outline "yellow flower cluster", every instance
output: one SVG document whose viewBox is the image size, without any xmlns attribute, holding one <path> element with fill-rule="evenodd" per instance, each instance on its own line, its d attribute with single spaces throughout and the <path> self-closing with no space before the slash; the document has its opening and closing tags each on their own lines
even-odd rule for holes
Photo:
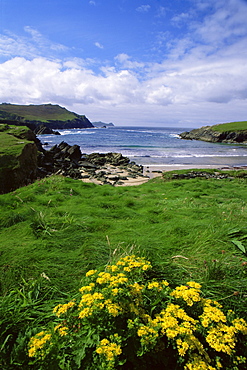
<svg viewBox="0 0 247 370">
<path fill-rule="evenodd" d="M 119 260 L 116 264 L 117 267 L 122 266 L 124 271 L 129 272 L 134 269 L 140 268 L 143 271 L 145 271 L 151 268 L 152 267 L 150 262 L 145 260 L 146 259 L 139 257 L 134 256 L 136 255 L 130 255 L 132 256 L 127 256 Z M 112 269 L 113 267 L 114 266 L 109 267 Z"/>
<path fill-rule="evenodd" d="M 140 294 L 145 287 L 145 286 L 140 284 L 136 282 L 134 284 L 130 284 L 129 286 L 131 289 L 131 291 L 133 295 L 137 295 Z"/>
<path fill-rule="evenodd" d="M 176 340 L 176 341 L 178 352 L 180 356 L 184 356 L 189 348 L 189 346 L 188 342 L 184 341 L 183 340 L 179 338 L 179 339 Z"/>
<path fill-rule="evenodd" d="M 235 335 L 236 329 L 232 326 L 228 326 L 224 324 L 220 323 L 214 328 L 212 328 L 208 330 L 208 335 L 206 336 L 206 340 L 212 348 L 219 352 L 221 351 L 228 354 L 229 355 L 231 355 L 236 343 L 235 340 Z"/>
<path fill-rule="evenodd" d="M 221 305 L 217 302 L 210 299 L 207 299 L 203 300 L 203 314 L 199 317 L 201 320 L 202 326 L 206 328 L 207 327 L 214 322 L 218 323 L 220 322 L 224 322 L 224 324 L 227 320 L 226 317 L 222 311 L 221 310 Z"/>
<path fill-rule="evenodd" d="M 121 259 L 114 265 L 107 266 L 108 271 L 100 272 L 96 270 L 89 270 L 85 275 L 90 279 L 90 283 L 80 288 L 80 291 L 82 295 L 78 308 L 79 308 L 79 318 L 83 319 L 92 315 L 94 310 L 106 308 L 107 312 L 113 316 L 118 316 L 123 309 L 127 307 L 125 303 L 123 303 L 123 307 L 113 301 L 115 297 L 122 293 L 124 288 L 128 289 L 133 299 L 128 306 L 131 312 L 140 313 L 139 309 L 136 307 L 140 305 L 140 298 L 138 298 L 145 286 L 135 282 L 131 285 L 128 275 L 129 272 L 131 277 L 131 272 L 145 271 L 151 267 L 151 263 L 143 258 L 133 256 L 127 256 Z M 162 283 L 157 283 L 161 291 L 163 286 L 168 286 L 167 282 L 163 281 Z M 98 289 L 100 289 L 102 293 L 92 292 Z M 62 311 L 62 306 L 58 308 Z"/>
<path fill-rule="evenodd" d="M 68 334 L 68 332 L 69 328 L 61 325 L 62 324 L 58 324 L 56 327 L 55 325 L 54 332 L 58 331 L 58 332 L 60 336 L 64 336 Z"/>
<path fill-rule="evenodd" d="M 79 318 L 83 319 L 84 318 L 92 315 L 95 309 L 102 309 L 105 307 L 110 314 L 115 317 L 116 316 L 120 313 L 122 309 L 121 308 L 118 304 L 114 303 L 113 303 L 111 299 L 105 299 L 105 297 L 102 293 L 96 292 L 92 294 L 89 293 L 82 295 L 81 300 L 78 307 L 80 311 L 79 314 Z"/>
<path fill-rule="evenodd" d="M 233 324 L 236 330 L 241 332 L 245 335 L 247 335 L 247 324 L 245 320 L 241 318 L 236 318 L 238 319 L 233 320 L 232 324 Z"/>
<path fill-rule="evenodd" d="M 155 320 L 159 323 L 161 327 L 161 331 L 162 335 L 166 334 L 167 337 L 171 339 L 175 338 L 180 335 L 185 336 L 191 336 L 196 329 L 197 321 L 190 317 L 179 305 L 175 305 L 171 303 L 169 303 L 166 308 L 166 309 L 161 311 L 160 315 L 157 315 Z"/>
<path fill-rule="evenodd" d="M 159 336 L 165 336 L 171 340 L 176 339 L 176 343 L 179 355 L 183 357 L 190 348 L 192 350 L 197 349 L 203 352 L 203 348 L 201 344 L 198 340 L 193 334 L 196 330 L 198 321 L 195 320 L 188 315 L 180 306 L 169 303 L 166 308 L 158 315 L 153 319 L 147 314 L 141 317 L 148 323 L 146 325 L 142 325 L 138 328 L 137 335 L 141 337 L 141 344 L 146 345 L 150 343 Z M 135 323 L 131 320 L 128 320 L 128 328 L 133 328 Z"/>
<path fill-rule="evenodd" d="M 51 337 L 51 334 L 47 332 L 43 331 L 40 332 L 33 337 L 31 337 L 29 344 L 29 348 L 28 353 L 29 357 L 43 356 L 44 353 L 43 349 L 46 343 L 50 341 Z"/>
<path fill-rule="evenodd" d="M 146 281 L 142 274 L 151 267 L 151 263 L 142 258 L 133 255 L 122 258 L 114 265 L 108 266 L 105 271 L 89 270 L 86 274 L 87 285 L 80 287 L 81 296 L 78 304 L 73 301 L 55 306 L 53 311 L 58 317 L 68 312 L 71 316 L 66 317 L 66 323 L 55 326 L 53 334 L 42 332 L 31 338 L 29 345 L 29 357 L 39 356 L 43 359 L 48 348 L 48 343 L 53 345 L 50 337 L 61 340 L 72 332 L 74 327 L 78 328 L 82 325 L 89 325 L 98 331 L 100 323 L 104 322 L 102 331 L 96 332 L 100 335 L 119 325 L 120 319 L 115 317 L 121 316 L 121 331 L 125 324 L 129 332 L 124 339 L 115 334 L 100 341 L 98 346 L 95 342 L 96 353 L 100 355 L 98 359 L 105 370 L 113 369 L 117 358 L 122 352 L 121 348 L 128 348 L 128 343 L 120 341 L 127 341 L 130 336 L 136 341 L 141 348 L 138 353 L 145 353 L 153 349 L 161 351 L 162 346 L 167 345 L 176 350 L 180 360 L 184 362 L 184 370 L 222 370 L 220 358 L 224 359 L 228 356 L 233 356 L 233 364 L 243 363 L 247 360 L 243 356 L 238 361 L 235 353 L 239 332 L 247 336 L 247 322 L 241 318 L 234 319 L 234 312 L 223 313 L 221 305 L 217 302 L 201 297 L 201 284 L 191 281 L 172 290 L 167 281 Z M 91 318 L 89 322 L 70 324 L 74 320 Z M 208 358 L 211 353 L 216 353 L 215 358 Z M 73 317 L 76 308 L 78 312 L 77 318 Z M 71 344 L 74 339 L 71 335 Z"/>
<path fill-rule="evenodd" d="M 151 341 L 159 336 L 158 331 L 151 327 L 142 325 L 144 326 L 140 326 L 140 327 L 137 332 L 137 334 L 140 338 L 141 336 L 141 344 L 146 345 L 144 344 L 149 344 Z"/>
<path fill-rule="evenodd" d="M 91 283 L 88 285 L 84 286 L 79 289 L 79 290 L 83 295 L 83 293 L 88 291 L 92 291 L 95 286 L 95 283 Z"/>
<path fill-rule="evenodd" d="M 109 284 L 110 287 L 115 287 L 122 284 L 126 283 L 128 280 L 128 279 L 124 273 L 118 273 L 117 275 L 113 276 L 109 273 L 107 272 L 101 272 L 98 274 L 98 278 L 96 280 L 97 283 L 101 285 L 104 284 Z"/>
<path fill-rule="evenodd" d="M 197 283 L 193 282 L 187 282 L 187 285 L 183 285 L 176 288 L 170 295 L 178 299 L 180 298 L 184 300 L 187 304 L 187 305 L 192 306 L 195 302 L 199 302 L 201 299 L 200 295 L 201 291 L 200 292 L 201 285 Z"/>
<path fill-rule="evenodd" d="M 122 352 L 121 346 L 119 344 L 112 342 L 105 338 L 106 339 L 104 339 L 100 341 L 100 345 L 97 347 L 96 351 L 99 355 L 103 355 L 108 362 L 113 362 L 115 357 L 121 354 Z"/>
<path fill-rule="evenodd" d="M 96 270 L 90 270 L 86 273 L 86 277 L 88 277 L 93 275 L 98 271 Z"/>
<path fill-rule="evenodd" d="M 75 304 L 75 302 L 73 301 L 71 301 L 66 304 L 60 304 L 56 306 L 53 310 L 53 313 L 55 313 L 57 317 L 60 317 L 60 315 L 65 313 L 67 312 L 69 308 L 73 307 Z"/>
<path fill-rule="evenodd" d="M 215 370 L 220 369 L 221 365 L 217 366 L 217 368 L 216 368 L 212 366 L 208 364 L 210 363 L 204 361 L 202 357 L 198 355 L 194 355 L 192 356 L 192 360 L 191 362 L 186 364 L 185 366 L 185 370 Z"/>
</svg>

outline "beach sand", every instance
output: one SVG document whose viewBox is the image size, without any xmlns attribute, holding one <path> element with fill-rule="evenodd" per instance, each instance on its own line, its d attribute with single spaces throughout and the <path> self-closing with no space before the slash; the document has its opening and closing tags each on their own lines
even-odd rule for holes
<svg viewBox="0 0 247 370">
<path fill-rule="evenodd" d="M 172 165 L 149 165 L 143 166 L 143 176 L 137 176 L 134 178 L 128 176 L 128 172 L 116 168 L 112 173 L 116 172 L 122 176 L 126 176 L 127 180 L 121 180 L 121 184 L 117 184 L 114 186 L 137 186 L 147 182 L 151 179 L 158 177 L 161 177 L 163 172 L 171 171 L 175 170 L 196 169 L 206 169 L 231 170 L 243 169 L 247 170 L 247 166 L 233 166 L 211 165 L 192 165 L 174 164 Z M 90 183 L 101 184 L 103 183 L 94 178 L 90 178 L 88 179 L 83 179 L 82 181 Z"/>
</svg>

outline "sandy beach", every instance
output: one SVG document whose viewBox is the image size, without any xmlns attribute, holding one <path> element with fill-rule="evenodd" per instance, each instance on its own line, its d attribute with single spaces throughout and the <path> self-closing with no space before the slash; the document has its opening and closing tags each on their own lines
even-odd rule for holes
<svg viewBox="0 0 247 370">
<path fill-rule="evenodd" d="M 234 170 L 243 169 L 247 170 L 247 165 L 239 166 L 233 166 L 211 165 L 192 165 L 174 164 L 172 165 L 149 165 L 143 166 L 143 176 L 137 176 L 133 177 L 129 176 L 128 171 L 110 166 L 108 166 L 108 170 L 112 173 L 112 175 L 116 174 L 122 176 L 124 179 L 118 184 L 113 185 L 115 186 L 137 186 L 147 182 L 151 179 L 158 177 L 161 177 L 163 172 L 174 171 L 172 170 L 206 169 L 230 170 Z M 102 182 L 94 178 L 89 178 L 81 180 L 84 182 L 97 184 L 102 186 Z"/>
</svg>

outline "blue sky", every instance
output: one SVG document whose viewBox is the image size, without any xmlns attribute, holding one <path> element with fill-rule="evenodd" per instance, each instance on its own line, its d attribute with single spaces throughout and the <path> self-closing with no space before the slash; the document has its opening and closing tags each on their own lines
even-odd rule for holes
<svg viewBox="0 0 247 370">
<path fill-rule="evenodd" d="M 0 0 L 0 101 L 18 104 L 38 104 L 49 103 L 58 104 L 80 114 L 84 114 L 92 121 L 113 122 L 117 125 L 142 125 L 192 127 L 199 127 L 203 125 L 247 119 L 247 0 L 146 0 L 20 0 Z"/>
</svg>

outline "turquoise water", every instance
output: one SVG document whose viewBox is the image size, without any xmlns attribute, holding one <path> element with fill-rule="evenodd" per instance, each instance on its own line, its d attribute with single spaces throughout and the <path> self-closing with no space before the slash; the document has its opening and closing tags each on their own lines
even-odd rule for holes
<svg viewBox="0 0 247 370">
<path fill-rule="evenodd" d="M 247 165 L 247 145 L 224 144 L 210 143 L 192 140 L 183 140 L 179 138 L 179 133 L 191 130 L 188 128 L 180 128 L 144 127 L 110 127 L 108 128 L 96 128 L 80 130 L 79 129 L 67 130 L 58 130 L 62 135 L 46 135 L 38 136 L 43 143 L 48 143 L 44 147 L 47 149 L 54 145 L 64 141 L 71 145 L 76 144 L 80 146 L 82 153 L 89 154 L 95 152 L 101 153 L 114 152 L 118 152 L 129 158 L 139 164 L 146 165 L 207 165 L 236 166 Z"/>
</svg>

